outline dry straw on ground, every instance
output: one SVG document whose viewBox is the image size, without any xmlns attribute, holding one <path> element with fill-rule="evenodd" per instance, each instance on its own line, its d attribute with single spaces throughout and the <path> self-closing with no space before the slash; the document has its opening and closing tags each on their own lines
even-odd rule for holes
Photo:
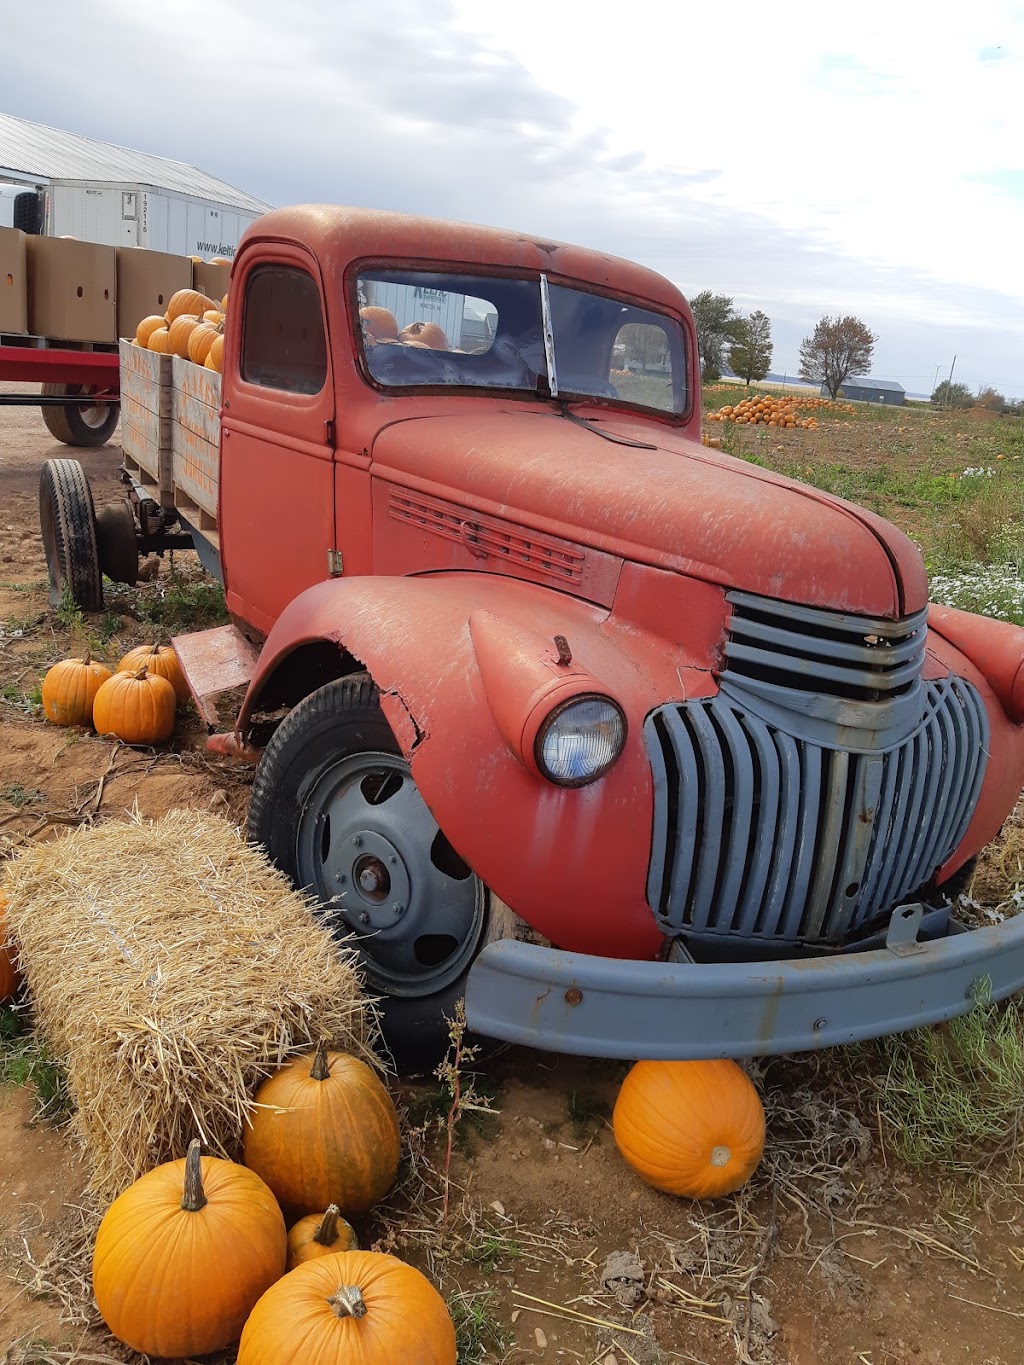
<svg viewBox="0 0 1024 1365">
<path fill-rule="evenodd" d="M 363 1050 L 370 1020 L 349 951 L 342 950 L 283 876 L 224 819 L 206 812 L 176 811 L 154 822 L 107 823 L 79 830 L 20 855 L 5 868 L 6 921 L 19 951 L 39 1031 L 51 1052 L 66 1068 L 76 1127 L 91 1160 L 93 1190 L 108 1199 L 160 1161 L 183 1156 L 190 1138 L 198 1136 L 208 1152 L 237 1157 L 251 1095 L 263 1076 L 322 1035 L 344 1050 Z"/>
</svg>

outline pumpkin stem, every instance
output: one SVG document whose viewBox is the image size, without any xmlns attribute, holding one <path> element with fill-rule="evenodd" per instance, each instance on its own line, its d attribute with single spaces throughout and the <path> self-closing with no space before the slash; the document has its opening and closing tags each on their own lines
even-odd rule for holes
<svg viewBox="0 0 1024 1365">
<path fill-rule="evenodd" d="M 313 1063 L 309 1074 L 311 1079 L 322 1081 L 328 1079 L 330 1074 L 328 1060 L 326 1039 L 321 1038 L 317 1044 Z"/>
<path fill-rule="evenodd" d="M 147 677 L 148 671 L 147 667 L 144 664 L 139 670 L 134 673 L 134 680 L 141 681 Z"/>
<path fill-rule="evenodd" d="M 327 1300 L 338 1319 L 350 1316 L 357 1319 L 364 1317 L 367 1313 L 367 1308 L 361 1291 L 358 1286 L 348 1286 L 340 1285 L 334 1296 Z"/>
<path fill-rule="evenodd" d="M 718 1168 L 727 1165 L 732 1156 L 731 1149 L 725 1145 L 718 1145 L 714 1147 L 711 1156 L 711 1166 Z"/>
<path fill-rule="evenodd" d="M 314 1236 L 313 1240 L 321 1245 L 329 1247 L 333 1244 L 337 1236 L 337 1227 L 340 1210 L 339 1205 L 333 1204 L 326 1210 Z"/>
<path fill-rule="evenodd" d="M 81 661 L 84 666 L 88 666 L 92 663 L 91 656 L 91 650 L 87 648 Z"/>
<path fill-rule="evenodd" d="M 186 1158 L 183 1198 L 180 1206 L 183 1211 L 197 1212 L 205 1206 L 208 1201 L 204 1191 L 201 1170 L 201 1145 L 199 1139 L 194 1139 L 190 1142 Z"/>
</svg>

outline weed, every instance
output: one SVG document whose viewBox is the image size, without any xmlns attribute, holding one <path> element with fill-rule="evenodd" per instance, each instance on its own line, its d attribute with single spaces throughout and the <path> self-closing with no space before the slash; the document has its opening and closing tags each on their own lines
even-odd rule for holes
<svg viewBox="0 0 1024 1365">
<path fill-rule="evenodd" d="M 466 1019 L 464 1002 L 459 1000 L 454 1017 L 449 1020 L 450 1051 L 434 1072 L 449 1100 L 443 1123 L 446 1134 L 446 1152 L 443 1173 L 443 1192 L 441 1218 L 442 1227 L 447 1222 L 450 1194 L 450 1173 L 454 1142 L 466 1113 L 485 1117 L 493 1114 L 491 1099 L 474 1087 L 479 1077 L 462 1069 L 477 1056 L 478 1048 L 465 1046 Z"/>
<path fill-rule="evenodd" d="M 122 630 L 122 623 L 120 617 L 111 611 L 106 611 L 99 624 L 98 633 L 101 642 L 105 646 Z"/>
<path fill-rule="evenodd" d="M 608 1106 L 600 1097 L 590 1091 L 581 1091 L 574 1088 L 569 1090 L 567 1097 L 567 1105 L 568 1115 L 574 1137 L 578 1141 L 590 1136 L 593 1129 L 600 1127 L 601 1121 L 608 1115 Z"/>
<path fill-rule="evenodd" d="M 37 684 L 31 691 L 25 692 L 15 684 L 6 684 L 0 687 L 0 701 L 29 715 L 42 705 L 41 686 Z"/>
<path fill-rule="evenodd" d="M 491 1352 L 503 1352 L 511 1345 L 511 1338 L 494 1314 L 493 1308 L 495 1296 L 493 1291 L 487 1290 L 475 1293 L 459 1292 L 448 1298 L 448 1308 L 455 1326 L 458 1365 L 478 1365 L 486 1359 Z"/>
<path fill-rule="evenodd" d="M 486 1273 L 491 1274 L 505 1262 L 516 1262 L 523 1256 L 523 1249 L 520 1243 L 500 1231 L 474 1228 L 474 1234 L 466 1249 L 465 1255 L 467 1260 L 481 1267 Z"/>
<path fill-rule="evenodd" d="M 45 793 L 38 789 L 24 786 L 19 783 L 9 783 L 0 788 L 0 801 L 5 801 L 17 808 L 33 803 L 45 800 Z"/>
<path fill-rule="evenodd" d="M 13 1009 L 0 1008 L 0 1084 L 17 1086 L 31 1084 L 37 1092 L 40 1116 L 52 1120 L 57 1120 L 68 1115 L 70 1104 L 64 1072 L 26 1027 L 22 1015 Z"/>
<path fill-rule="evenodd" d="M 174 572 L 170 576 L 132 590 L 123 588 L 110 591 L 111 604 L 121 613 L 131 615 L 141 623 L 169 635 L 192 628 L 222 624 L 228 620 L 223 590 L 220 584 L 204 576 L 196 577 Z"/>
<path fill-rule="evenodd" d="M 75 602 L 70 585 L 66 581 L 62 587 L 60 602 L 55 611 L 55 618 L 58 624 L 68 629 L 75 630 L 85 633 L 87 628 L 83 612 L 80 606 Z"/>
</svg>

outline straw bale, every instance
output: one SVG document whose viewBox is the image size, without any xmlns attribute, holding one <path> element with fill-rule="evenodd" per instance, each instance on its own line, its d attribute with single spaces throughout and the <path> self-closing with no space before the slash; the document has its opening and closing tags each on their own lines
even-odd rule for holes
<svg viewBox="0 0 1024 1365">
<path fill-rule="evenodd" d="M 322 1036 L 337 1048 L 366 1054 L 373 1027 L 372 1011 L 361 993 L 352 950 L 340 947 L 306 900 L 233 825 L 212 813 L 178 810 L 152 822 L 134 818 L 80 829 L 18 855 L 5 869 L 6 918 L 30 990 L 38 1033 L 66 1070 L 75 1126 L 91 1161 L 93 1190 L 110 1199 L 153 1165 L 184 1155 L 190 1138 L 198 1137 L 208 1152 L 237 1158 L 252 1095 L 263 1076 Z"/>
</svg>

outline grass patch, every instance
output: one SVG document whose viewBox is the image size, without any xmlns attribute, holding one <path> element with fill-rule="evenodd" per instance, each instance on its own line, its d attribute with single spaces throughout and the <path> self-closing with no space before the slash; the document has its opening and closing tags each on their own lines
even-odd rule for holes
<svg viewBox="0 0 1024 1365">
<path fill-rule="evenodd" d="M 489 1353 L 501 1353 L 511 1345 L 511 1338 L 494 1313 L 495 1296 L 492 1290 L 470 1293 L 460 1292 L 448 1298 L 447 1305 L 455 1326 L 458 1365 L 479 1365 L 488 1358 Z"/>
<path fill-rule="evenodd" d="M 13 684 L 6 684 L 0 687 L 0 701 L 26 714 L 31 714 L 37 709 L 42 705 L 41 684 L 37 684 L 34 688 L 27 692 Z"/>
<path fill-rule="evenodd" d="M 520 1243 L 503 1233 L 477 1228 L 474 1235 L 465 1252 L 465 1259 L 483 1269 L 489 1275 L 506 1263 L 514 1263 L 522 1257 L 523 1249 Z"/>
<path fill-rule="evenodd" d="M 38 1096 L 40 1116 L 55 1121 L 65 1117 L 71 1109 L 64 1072 L 37 1041 L 25 1024 L 23 1016 L 15 1010 L 0 1007 L 0 1084 L 15 1086 L 32 1085 Z"/>
<path fill-rule="evenodd" d="M 589 1137 L 608 1115 L 609 1109 L 607 1103 L 594 1093 L 573 1088 L 567 1093 L 567 1111 L 574 1138 L 579 1141 Z"/>
<path fill-rule="evenodd" d="M 45 793 L 38 789 L 24 786 L 19 783 L 8 783 L 0 788 L 0 801 L 4 801 L 18 808 L 41 801 L 45 799 Z"/>
<path fill-rule="evenodd" d="M 112 588 L 107 594 L 111 609 L 103 621 L 117 621 L 116 627 L 111 626 L 113 634 L 122 628 L 115 612 L 131 616 L 142 624 L 169 635 L 201 627 L 210 627 L 226 623 L 228 619 L 223 589 L 220 584 L 204 575 L 189 575 L 172 572 L 168 577 L 158 579 L 152 584 L 134 588 Z"/>
</svg>

